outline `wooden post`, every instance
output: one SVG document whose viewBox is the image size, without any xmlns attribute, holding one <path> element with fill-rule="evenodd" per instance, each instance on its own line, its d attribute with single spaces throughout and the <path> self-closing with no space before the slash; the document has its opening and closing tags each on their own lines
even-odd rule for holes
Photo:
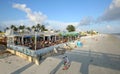
<svg viewBox="0 0 120 74">
<path fill-rule="evenodd" d="M 55 42 L 56 40 L 56 34 L 55 36 Z"/>
<path fill-rule="evenodd" d="M 35 50 L 36 52 L 36 48 L 37 40 L 37 32 L 35 32 Z"/>
<path fill-rule="evenodd" d="M 23 41 L 24 38 L 22 34 L 22 46 L 24 44 Z"/>
<path fill-rule="evenodd" d="M 51 41 L 51 36 L 49 36 L 49 41 Z"/>
</svg>

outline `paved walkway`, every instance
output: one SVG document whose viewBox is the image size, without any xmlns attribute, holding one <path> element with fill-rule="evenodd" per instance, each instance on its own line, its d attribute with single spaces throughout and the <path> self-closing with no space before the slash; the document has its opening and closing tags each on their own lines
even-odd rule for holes
<svg viewBox="0 0 120 74">
<path fill-rule="evenodd" d="M 55 56 L 46 58 L 39 66 L 35 64 L 29 62 L 19 57 L 15 56 L 10 56 L 3 59 L 0 59 L 0 68 L 1 74 L 17 74 L 15 73 L 24 74 L 120 74 L 120 48 L 119 43 L 120 45 L 120 40 L 118 40 L 115 38 L 111 37 L 107 38 L 107 37 L 102 38 L 96 37 L 96 39 L 91 38 L 86 41 L 84 41 L 84 46 L 81 48 L 75 48 L 75 49 L 71 51 L 67 51 L 64 55 Z M 68 70 L 62 70 L 63 66 L 62 57 L 66 55 L 69 59 L 71 63 L 71 65 Z M 97 42 L 96 40 L 97 38 Z M 113 42 L 114 41 L 116 42 Z"/>
</svg>

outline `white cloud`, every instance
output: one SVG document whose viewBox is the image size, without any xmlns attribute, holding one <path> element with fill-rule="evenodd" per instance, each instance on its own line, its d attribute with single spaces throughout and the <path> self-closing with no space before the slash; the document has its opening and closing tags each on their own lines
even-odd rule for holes
<svg viewBox="0 0 120 74">
<path fill-rule="evenodd" d="M 103 31 L 106 31 L 106 33 L 120 33 L 120 26 L 118 25 L 113 25 L 115 26 L 111 25 L 106 25 L 106 26 Z"/>
<path fill-rule="evenodd" d="M 119 7 L 120 7 L 120 0 L 113 0 L 113 1 L 109 7 L 109 9 L 113 9 Z"/>
<path fill-rule="evenodd" d="M 68 22 L 70 23 L 56 21 L 52 20 L 45 21 L 47 22 L 46 28 L 47 27 L 51 29 L 61 30 L 62 31 L 67 29 L 65 28 L 69 25 L 72 25 L 76 27 L 78 26 L 78 22 Z"/>
<path fill-rule="evenodd" d="M 26 20 L 14 20 L 4 21 L 0 22 L 0 23 L 5 25 L 5 27 L 9 27 L 10 25 L 14 25 L 18 26 L 21 25 L 32 26 L 34 23 L 30 21 L 25 19 Z"/>
<path fill-rule="evenodd" d="M 16 8 L 23 11 L 27 14 L 27 17 L 28 19 L 36 24 L 38 23 L 42 24 L 47 18 L 47 16 L 43 14 L 41 13 L 43 12 L 32 12 L 32 10 L 25 5 L 27 4 L 13 4 L 13 8 Z"/>
<path fill-rule="evenodd" d="M 27 4 L 13 4 L 13 8 L 16 8 L 26 13 L 27 14 L 26 17 L 30 20 L 24 20 L 8 21 L 3 22 L 6 24 L 15 24 L 17 23 L 19 25 L 23 23 L 23 24 L 27 24 L 31 25 L 29 24 L 33 25 L 34 23 L 36 24 L 38 23 L 43 24 L 43 23 L 45 24 L 47 29 L 51 29 L 62 30 L 60 31 L 66 30 L 67 25 L 70 25 L 71 24 L 75 26 L 76 27 L 76 31 L 80 31 L 89 30 L 89 28 L 87 27 L 85 27 L 90 25 L 93 24 L 95 25 L 95 23 L 98 24 L 98 22 L 97 22 L 91 17 L 85 17 L 80 20 L 80 22 L 63 22 L 52 20 L 46 20 L 47 18 L 48 17 L 41 12 L 34 12 L 29 8 L 25 5 Z M 103 22 L 103 21 L 107 21 L 116 20 L 120 19 L 120 0 L 113 0 L 111 4 L 110 5 L 99 19 Z M 99 29 L 100 32 L 104 31 L 102 32 L 107 31 L 105 32 L 109 31 L 112 31 L 113 29 L 110 25 L 106 25 L 106 27 L 102 27 L 102 28 L 100 27 L 96 29 Z M 84 24 L 85 26 L 83 26 Z"/>
<path fill-rule="evenodd" d="M 120 27 L 116 26 L 118 25 L 115 26 L 111 25 L 107 25 L 103 27 L 96 29 L 101 33 L 120 33 L 120 29 L 119 31 Z"/>
<path fill-rule="evenodd" d="M 5 23 L 3 27 L 3 24 L 2 26 L 0 22 L 0 31 L 4 31 L 4 30 L 6 27 Z"/>
<path fill-rule="evenodd" d="M 91 17 L 85 17 L 79 22 L 78 26 L 87 25 L 89 25 L 94 22 L 93 18 Z"/>
<path fill-rule="evenodd" d="M 114 30 L 112 26 L 108 25 L 105 27 L 109 30 Z"/>
<path fill-rule="evenodd" d="M 102 21 L 111 21 L 120 20 L 120 0 L 113 0 L 109 7 L 108 7 L 101 17 L 99 17 L 99 20 Z"/>
</svg>

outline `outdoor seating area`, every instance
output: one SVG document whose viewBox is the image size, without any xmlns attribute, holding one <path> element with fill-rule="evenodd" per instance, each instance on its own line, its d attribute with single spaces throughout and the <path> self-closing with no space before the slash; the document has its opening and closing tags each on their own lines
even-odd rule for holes
<svg viewBox="0 0 120 74">
<path fill-rule="evenodd" d="M 78 33 L 68 33 L 70 32 L 66 33 L 62 33 L 50 32 L 39 32 L 35 33 L 37 32 L 22 33 L 14 33 L 13 31 L 9 32 L 9 30 L 6 34 L 7 38 L 7 48 L 9 48 L 16 51 L 23 53 L 27 55 L 34 56 L 44 54 L 51 52 L 53 52 L 55 47 L 56 49 L 59 45 L 60 47 L 64 45 L 64 43 L 65 43 L 76 40 L 78 37 Z"/>
<path fill-rule="evenodd" d="M 29 47 L 29 49 L 34 50 L 42 49 L 43 48 L 56 45 L 59 44 L 64 43 L 68 41 L 68 38 L 62 37 L 64 38 L 61 38 L 57 36 L 56 35 L 56 40 L 55 38 L 51 36 L 51 39 L 50 40 L 46 38 L 48 38 L 49 37 L 45 37 L 46 39 L 43 39 L 43 37 L 38 36 L 36 40 L 36 49 L 35 46 L 35 37 L 34 36 L 24 37 L 23 39 L 23 43 L 22 41 L 22 37 L 16 36 L 14 38 L 14 45 L 19 45 Z"/>
<path fill-rule="evenodd" d="M 63 43 L 68 42 L 74 40 L 76 40 L 78 36 L 78 33 L 74 32 L 61 33 L 47 32 L 41 32 L 35 33 L 37 32 L 24 33 L 20 33 L 16 32 L 18 33 L 15 32 L 15 34 L 12 30 L 11 32 L 8 32 L 6 36 L 7 36 L 7 44 L 9 45 L 13 44 L 11 45 L 19 45 L 29 47 L 29 49 L 34 50 L 36 50 L 51 46 L 52 46 Z M 14 33 L 11 33 L 12 32 Z"/>
</svg>

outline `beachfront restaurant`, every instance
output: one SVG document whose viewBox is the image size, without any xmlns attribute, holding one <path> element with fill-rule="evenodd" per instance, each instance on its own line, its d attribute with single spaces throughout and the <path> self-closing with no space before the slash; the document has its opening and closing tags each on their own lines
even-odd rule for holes
<svg viewBox="0 0 120 74">
<path fill-rule="evenodd" d="M 44 32 L 40 32 L 36 33 L 38 32 L 24 33 L 15 33 L 11 31 L 12 32 L 8 32 L 6 33 L 7 39 L 7 47 L 12 49 L 23 53 L 27 55 L 34 56 L 38 55 L 39 54 L 46 53 L 50 51 L 52 51 L 53 47 L 58 46 L 55 44 L 59 44 L 59 38 L 58 33 L 52 33 L 48 32 L 42 33 Z M 49 49 L 46 48 L 50 47 L 49 48 Z"/>
<path fill-rule="evenodd" d="M 7 42 L 7 48 L 15 51 L 16 53 L 16 51 L 32 57 L 37 57 L 39 59 L 42 57 L 40 56 L 49 55 L 47 56 L 54 54 L 54 49 L 59 47 L 63 47 L 65 42 L 67 42 L 71 40 L 69 39 L 73 39 L 77 38 L 78 34 L 79 33 L 72 32 L 74 33 L 70 32 L 72 33 L 63 33 L 49 32 L 50 31 L 46 32 L 27 32 L 21 33 L 17 32 L 13 32 L 13 30 L 8 30 L 7 32 L 6 30 Z"/>
</svg>

